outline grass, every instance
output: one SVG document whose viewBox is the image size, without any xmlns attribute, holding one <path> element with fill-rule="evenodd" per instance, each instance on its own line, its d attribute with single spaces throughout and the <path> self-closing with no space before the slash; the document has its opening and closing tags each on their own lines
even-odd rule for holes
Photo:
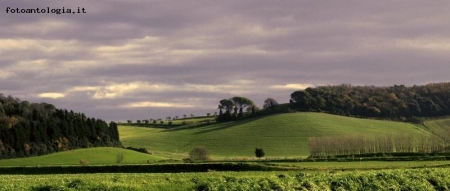
<svg viewBox="0 0 450 191">
<path fill-rule="evenodd" d="M 333 136 L 340 136 L 354 134 L 368 136 L 374 136 L 386 134 L 394 135 L 407 133 L 413 135 L 430 134 L 421 127 L 406 123 L 367 119 L 352 118 L 321 113 L 307 112 L 281 114 L 264 117 L 192 128 L 178 128 L 172 129 L 148 128 L 132 126 L 120 125 L 119 129 L 121 141 L 124 146 L 141 147 L 149 148 L 157 155 L 173 158 L 177 158 L 186 157 L 188 152 L 196 146 L 201 145 L 207 147 L 213 157 L 222 159 L 247 158 L 254 158 L 254 154 L 255 148 L 263 148 L 267 157 L 279 157 L 308 156 L 308 137 Z"/>
<path fill-rule="evenodd" d="M 330 172 L 304 172 L 294 171 L 286 172 L 282 171 L 264 172 L 207 172 L 199 173 L 149 174 L 144 173 L 138 174 L 111 173 L 101 174 L 84 174 L 36 175 L 0 175 L 0 190 L 448 190 L 450 179 L 448 175 L 450 172 L 449 168 L 433 168 L 431 169 L 407 169 L 385 170 Z"/>
<path fill-rule="evenodd" d="M 450 137 L 448 136 L 450 133 L 450 118 L 445 118 L 441 119 L 425 120 L 424 125 L 429 131 L 447 141 L 450 141 Z"/>
<path fill-rule="evenodd" d="M 110 164 L 117 164 L 117 156 L 121 154 L 123 155 L 123 160 L 121 164 L 140 164 L 150 162 L 154 162 L 165 159 L 165 158 L 142 153 L 125 149 L 118 148 L 102 147 L 96 147 L 98 148 L 79 149 L 40 156 L 35 157 L 10 159 L 0 160 L 0 166 L 45 166 L 68 165 L 79 165 L 80 160 L 88 161 L 87 162 L 89 165 Z"/>
</svg>

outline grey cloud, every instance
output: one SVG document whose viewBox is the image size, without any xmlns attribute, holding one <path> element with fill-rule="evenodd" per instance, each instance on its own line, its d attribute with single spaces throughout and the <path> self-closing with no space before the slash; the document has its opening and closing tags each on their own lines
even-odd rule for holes
<svg viewBox="0 0 450 191">
<path fill-rule="evenodd" d="M 8 0 L 0 2 L 0 40 L 13 40 L 7 47 L 0 47 L 0 75 L 9 75 L 6 81 L 0 77 L 0 91 L 26 100 L 52 103 L 59 107 L 84 112 L 89 116 L 111 120 L 154 118 L 194 113 L 199 114 L 214 112 L 219 100 L 240 94 L 248 97 L 260 105 L 265 98 L 273 97 L 281 102 L 287 102 L 294 89 L 277 89 L 272 87 L 290 84 L 305 84 L 320 85 L 349 83 L 359 85 L 425 84 L 431 82 L 448 81 L 448 57 L 450 27 L 447 23 L 450 5 L 447 1 L 420 2 L 404 1 L 255 1 L 166 1 L 32 1 Z M 126 84 L 135 82 L 165 85 L 173 88 L 162 91 L 140 89 L 127 92 L 113 98 L 97 99 L 93 97 L 97 90 L 68 91 L 76 87 L 94 87 L 110 93 L 121 90 L 109 89 L 112 84 Z M 87 8 L 88 14 L 71 15 L 35 14 L 7 14 L 3 11 L 9 6 L 22 8 L 45 7 Z M 200 108 L 123 108 L 126 103 L 148 102 L 199 104 L 202 99 Z M 37 97 L 39 93 L 65 93 L 65 98 L 54 99 Z M 222 88 L 226 91 L 212 91 L 211 87 Z M 42 62 L 39 66 L 29 63 Z"/>
</svg>

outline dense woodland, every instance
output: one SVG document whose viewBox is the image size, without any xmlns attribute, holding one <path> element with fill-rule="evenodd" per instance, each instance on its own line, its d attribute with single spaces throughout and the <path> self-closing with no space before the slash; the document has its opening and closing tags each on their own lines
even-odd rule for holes
<svg viewBox="0 0 450 191">
<path fill-rule="evenodd" d="M 450 83 L 433 83 L 428 85 L 407 87 L 403 85 L 397 85 L 389 87 L 361 86 L 353 86 L 345 84 L 336 86 L 323 86 L 292 92 L 290 102 L 292 108 L 302 111 L 324 111 L 340 115 L 383 118 L 395 120 L 409 120 L 413 122 L 418 122 L 418 117 L 437 117 L 450 115 Z"/>
<path fill-rule="evenodd" d="M 5 158 L 9 158 L 31 156 L 35 156 L 73 149 L 101 146 L 121 146 L 119 139 L 119 135 L 117 126 L 113 121 L 108 125 L 105 121 L 98 119 L 86 117 L 83 113 L 73 113 L 75 112 L 55 108 L 55 105 L 44 103 L 31 103 L 27 101 L 21 101 L 17 98 L 0 94 L 0 159 Z"/>
</svg>

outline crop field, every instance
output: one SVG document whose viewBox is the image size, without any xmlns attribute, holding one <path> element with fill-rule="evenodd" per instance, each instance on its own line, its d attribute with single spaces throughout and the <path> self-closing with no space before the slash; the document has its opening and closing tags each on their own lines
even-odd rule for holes
<svg viewBox="0 0 450 191">
<path fill-rule="evenodd" d="M 309 137 L 341 136 L 348 135 L 361 135 L 370 136 L 408 134 L 412 136 L 419 135 L 428 135 L 430 134 L 421 127 L 407 123 L 346 117 L 321 113 L 305 112 L 295 113 L 274 115 L 265 117 L 232 122 L 222 123 L 199 127 L 187 128 L 182 127 L 170 129 L 153 128 L 119 125 L 120 140 L 124 146 L 140 147 L 147 148 L 157 155 L 172 158 L 179 158 L 186 157 L 188 152 L 194 147 L 200 145 L 205 146 L 210 152 L 213 157 L 222 159 L 249 158 L 253 158 L 255 148 L 263 148 L 267 157 L 305 157 L 309 155 L 308 140 Z"/>
<path fill-rule="evenodd" d="M 96 147 L 98 148 L 79 149 L 67 151 L 40 156 L 35 157 L 23 158 L 8 159 L 0 160 L 0 166 L 46 166 L 69 165 L 79 165 L 81 160 L 86 161 L 86 165 L 111 164 L 117 164 L 117 156 L 122 153 L 123 157 L 123 161 L 120 163 L 127 164 L 141 164 L 145 163 L 154 162 L 165 159 L 165 158 L 137 152 L 125 149 L 118 148 L 104 147 Z"/>
<path fill-rule="evenodd" d="M 282 171 L 264 172 L 215 172 L 193 173 L 159 174 L 81 174 L 74 175 L 70 174 L 48 175 L 0 175 L 0 190 L 448 190 L 450 186 L 449 168 L 430 168 L 428 169 L 386 170 L 371 171 L 319 172 Z"/>
</svg>

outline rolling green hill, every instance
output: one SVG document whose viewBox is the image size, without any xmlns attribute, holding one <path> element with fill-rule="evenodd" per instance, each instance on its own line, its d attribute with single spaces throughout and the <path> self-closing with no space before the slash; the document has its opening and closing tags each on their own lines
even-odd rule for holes
<svg viewBox="0 0 450 191">
<path fill-rule="evenodd" d="M 164 129 L 158 128 L 149 128 L 123 125 L 119 126 L 120 139 L 124 146 L 143 147 L 150 149 L 155 155 L 173 158 L 186 157 L 188 152 L 194 147 L 200 145 L 205 146 L 210 152 L 213 157 L 229 159 L 236 158 L 253 158 L 255 147 L 263 148 L 267 157 L 289 157 L 308 156 L 308 137 L 339 136 L 352 134 L 370 136 L 389 134 L 393 135 L 400 134 L 421 135 L 430 133 L 420 127 L 407 123 L 346 117 L 321 113 L 305 112 L 297 113 L 281 114 L 233 122 L 215 124 L 206 126 L 191 128 Z"/>
<path fill-rule="evenodd" d="M 429 131 L 447 141 L 450 142 L 450 137 L 447 135 L 450 135 L 450 118 L 445 118 L 441 119 L 425 120 L 424 125 Z"/>
<path fill-rule="evenodd" d="M 36 157 L 22 158 L 8 159 L 0 160 L 0 166 L 44 166 L 67 165 L 79 165 L 80 158 L 86 161 L 89 165 L 106 164 L 117 164 L 116 160 L 119 153 L 123 154 L 124 158 L 122 164 L 141 164 L 149 162 L 153 162 L 161 160 L 165 158 L 137 152 L 135 151 L 125 149 L 108 147 L 98 147 L 96 148 L 79 149 L 45 155 Z"/>
</svg>

